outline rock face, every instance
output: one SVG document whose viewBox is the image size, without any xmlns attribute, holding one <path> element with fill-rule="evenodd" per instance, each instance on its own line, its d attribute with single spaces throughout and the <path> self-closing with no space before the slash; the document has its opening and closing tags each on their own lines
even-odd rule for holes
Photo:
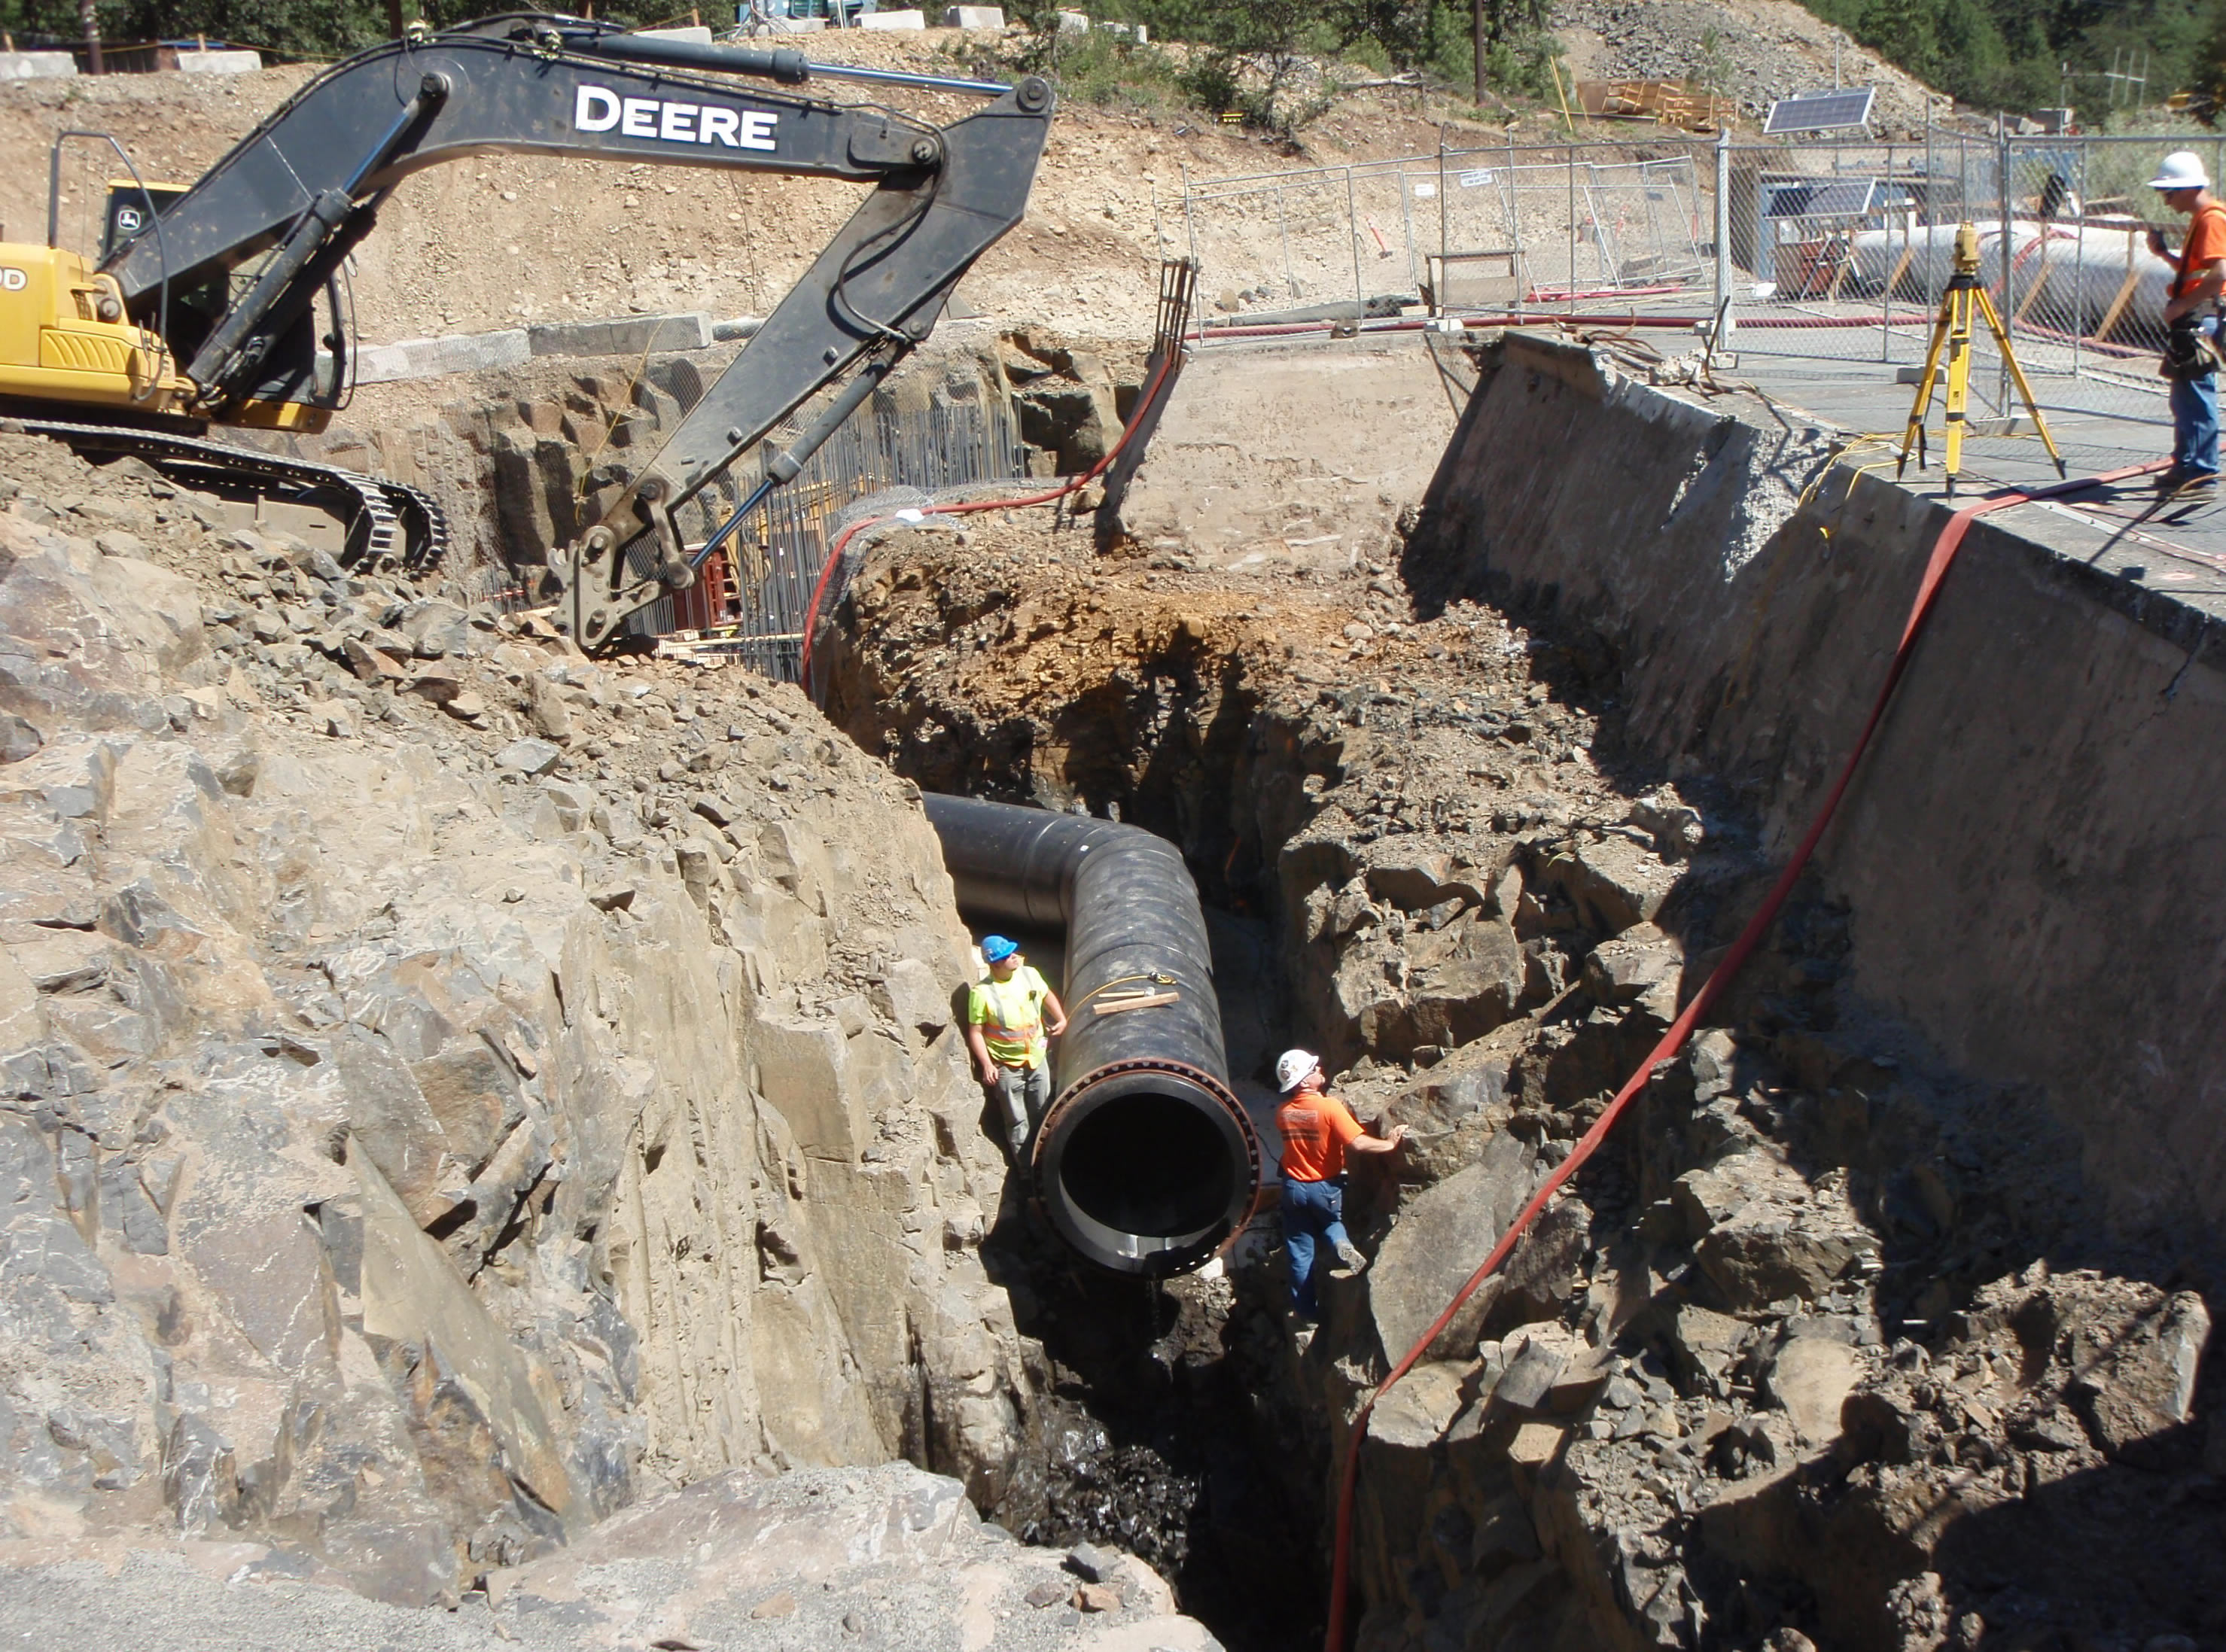
<svg viewBox="0 0 2226 1652">
<path fill-rule="evenodd" d="M 1003 1178 L 951 1020 L 967 951 L 932 835 L 900 783 L 826 734 L 801 696 L 717 672 L 600 670 L 531 629 L 378 574 L 353 579 L 297 544 L 204 526 L 188 497 L 129 466 L 97 473 L 44 442 L 0 433 L 0 705 L 10 732 L 0 794 L 0 1536 L 229 1544 L 227 1573 L 336 1580 L 383 1601 L 417 1605 L 559 1549 L 643 1496 L 713 1476 L 913 1458 L 993 1502 L 1010 1471 L 1027 1382 L 1009 1308 L 977 1255 Z M 938 1530 L 957 1530 L 957 1486 L 921 1480 Z"/>
<path fill-rule="evenodd" d="M 1209 1652 L 1218 1644 L 1193 1621 L 1173 1613 L 1166 1584 L 1129 1556 L 1084 1567 L 1083 1554 L 1023 1547 L 976 1516 L 956 1483 L 900 1464 L 864 1471 L 803 1470 L 767 1481 L 732 1471 L 626 1510 L 568 1549 L 524 1566 L 499 1571 L 455 1612 L 409 1611 L 332 1590 L 301 1575 L 237 1576 L 239 1545 L 191 1545 L 179 1556 L 120 1556 L 111 1576 L 86 1544 L 16 1545 L 13 1566 L 0 1573 L 0 1633 L 23 1632 L 54 1643 L 160 1644 L 183 1618 L 206 1640 L 239 1652 L 283 1652 L 302 1646 L 376 1646 L 473 1652 L 518 1644 L 566 1651 L 649 1646 L 730 1647 L 756 1652 L 797 1646 L 976 1647 L 983 1652 L 1069 1652 L 1113 1646 Z"/>
<path fill-rule="evenodd" d="M 438 498 L 449 516 L 455 568 L 476 590 L 520 583 L 518 569 L 538 569 L 550 549 L 569 543 L 601 518 L 628 474 L 636 473 L 702 397 L 726 359 L 685 353 L 642 355 L 636 345 L 616 362 L 587 365 L 542 361 L 455 381 L 474 392 L 394 424 L 340 419 L 320 436 L 299 438 L 304 448 L 333 462 L 414 485 Z M 970 334 L 951 344 L 941 334 L 874 394 L 869 416 L 906 414 L 960 403 L 987 404 L 1008 397 L 1008 378 L 994 340 Z M 1084 467 L 1103 452 L 1102 439 L 1081 463 Z M 1110 417 L 1110 381 L 1101 397 Z M 1054 388 L 1076 390 L 1062 378 Z"/>
</svg>

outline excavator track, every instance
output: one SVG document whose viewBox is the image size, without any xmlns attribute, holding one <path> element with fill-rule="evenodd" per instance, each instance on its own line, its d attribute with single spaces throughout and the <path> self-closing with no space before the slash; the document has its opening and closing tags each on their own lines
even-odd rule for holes
<svg viewBox="0 0 2226 1652">
<path fill-rule="evenodd" d="M 63 442 L 80 454 L 133 454 L 188 486 L 213 480 L 319 493 L 340 502 L 347 536 L 343 564 L 369 571 L 400 569 L 416 574 L 439 565 L 450 540 L 444 512 L 433 499 L 418 488 L 336 467 L 197 437 L 124 426 L 24 417 L 17 421 L 24 430 Z"/>
</svg>

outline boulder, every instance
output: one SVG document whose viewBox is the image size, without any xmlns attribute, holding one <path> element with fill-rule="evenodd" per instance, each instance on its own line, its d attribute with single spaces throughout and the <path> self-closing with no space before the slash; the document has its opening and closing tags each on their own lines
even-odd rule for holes
<svg viewBox="0 0 2226 1652">
<path fill-rule="evenodd" d="M 945 990 L 931 969 L 919 959 L 906 958 L 894 963 L 871 991 L 870 999 L 877 1013 L 922 1046 L 931 1042 L 953 1021 L 952 995 Z"/>
<path fill-rule="evenodd" d="M 741 1471 L 722 1474 L 622 1511 L 568 1549 L 488 1577 L 488 1599 L 503 1615 L 526 1624 L 564 1624 L 568 1644 L 773 1645 L 754 1624 L 778 1623 L 782 1645 L 912 1644 L 927 1625 L 956 1625 L 951 1642 L 985 1652 L 1078 1652 L 1084 1645 L 1204 1652 L 1215 1643 L 1199 1623 L 1173 1614 L 1165 1584 L 1129 1557 L 1105 1556 L 1103 1582 L 1079 1582 L 1059 1549 L 1022 1547 L 974 1514 L 959 1484 L 898 1462 L 874 1468 L 811 1470 L 765 1481 Z M 1103 1629 L 1046 1623 L 1029 1602 L 1066 1603 L 1086 1587 L 1096 1611 L 1124 1613 L 1111 1641 Z"/>
<path fill-rule="evenodd" d="M 483 1034 L 466 1034 L 448 1039 L 433 1057 L 412 1063 L 410 1071 L 438 1126 L 447 1151 L 472 1175 L 476 1175 L 524 1116 L 525 1106 L 518 1079 L 508 1056 L 499 1052 Z"/>
<path fill-rule="evenodd" d="M 470 629 L 466 611 L 452 602 L 430 598 L 410 604 L 401 615 L 398 630 L 410 639 L 419 659 L 444 659 L 462 656 L 471 651 Z"/>
<path fill-rule="evenodd" d="M 2191 1421 L 2201 1357 L 2211 1324 L 2201 1296 L 2184 1290 L 2137 1312 L 2085 1318 L 2072 1333 L 2073 1376 L 2067 1395 L 2096 1446 L 2113 1458 L 2142 1458 L 2145 1442 Z"/>
<path fill-rule="evenodd" d="M 1816 1301 L 1843 1278 L 1876 1264 L 1879 1242 L 1854 1211 L 1841 1179 L 1829 1177 L 1813 1187 L 1799 1172 L 1771 1154 L 1757 1151 L 1731 1155 L 1708 1169 L 1681 1176 L 1672 1195 L 1689 1234 L 1698 1233 L 1695 1255 L 1722 1305 L 1734 1313 L 1752 1313 L 1788 1299 Z"/>
<path fill-rule="evenodd" d="M 523 738 L 509 743 L 495 754 L 498 766 L 510 772 L 530 778 L 538 778 L 552 772 L 563 759 L 563 750 L 548 740 L 536 738 Z"/>
<path fill-rule="evenodd" d="M 1687 1390 L 1722 1397 L 1729 1393 L 1732 1373 L 1752 1332 L 1744 1321 L 1689 1304 L 1677 1307 L 1669 1326 L 1670 1350 L 1673 1366 Z"/>
<path fill-rule="evenodd" d="M 1469 910 L 1441 930 L 1410 944 L 1407 1004 L 1414 1043 L 1454 1048 L 1468 1043 L 1514 1018 L 1524 993 L 1529 966 L 1510 924 Z"/>
<path fill-rule="evenodd" d="M 1536 1160 L 1530 1149 L 1510 1134 L 1491 1137 L 1480 1160 L 1421 1192 L 1403 1207 L 1365 1277 L 1371 1314 L 1382 1346 L 1392 1360 L 1403 1356 L 1491 1250 L 1536 1187 Z M 1431 1358 L 1464 1358 L 1474 1350 L 1488 1310 L 1501 1289 L 1497 1277 L 1488 1280 L 1430 1346 Z"/>
<path fill-rule="evenodd" d="M 207 650 L 200 604 L 193 582 L 163 568 L 136 558 L 103 556 L 91 543 L 34 526 L 14 513 L 0 515 L 0 712 L 27 719 L 51 739 L 62 721 L 81 728 L 155 727 L 160 720 L 154 708 L 168 684 L 184 681 L 204 660 Z M 19 748 L 26 742 L 19 732 L 10 742 Z"/>
<path fill-rule="evenodd" d="M 1850 1343 L 1828 1335 L 1797 1335 L 1780 1344 L 1762 1366 L 1762 1391 L 1790 1416 L 1803 1443 L 1812 1448 L 1828 1446 L 1840 1437 L 1843 1404 L 1867 1369 Z"/>
<path fill-rule="evenodd" d="M 1584 979 L 1596 1002 L 1614 1007 L 1635 1006 L 1663 1024 L 1675 1020 L 1685 960 L 1682 944 L 1649 922 L 1637 924 L 1598 945 L 1585 961 Z"/>
<path fill-rule="evenodd" d="M 1677 874 L 1648 849 L 1622 836 L 1610 835 L 1595 842 L 1583 843 L 1553 857 L 1543 869 L 1544 881 L 1561 886 L 1572 900 L 1585 927 L 1612 937 L 1655 918 L 1676 880 Z"/>
<path fill-rule="evenodd" d="M 1544 1210 L 1518 1242 L 1503 1269 L 1504 1286 L 1490 1318 L 1493 1325 L 1502 1326 L 1560 1317 L 1561 1308 L 1585 1283 L 1591 1249 L 1593 1212 L 1582 1199 L 1565 1191 Z"/>
</svg>

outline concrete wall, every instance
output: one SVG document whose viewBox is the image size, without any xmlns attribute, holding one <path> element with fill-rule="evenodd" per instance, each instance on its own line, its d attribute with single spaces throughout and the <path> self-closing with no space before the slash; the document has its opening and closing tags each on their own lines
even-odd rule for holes
<svg viewBox="0 0 2226 1652">
<path fill-rule="evenodd" d="M 2226 793 L 2226 643 L 2197 612 L 2057 556 L 1992 520 L 1972 531 L 1877 744 L 1818 856 L 1826 891 L 1853 905 L 1853 992 L 1917 1031 L 1939 1057 L 1975 1080 L 2037 1089 L 2083 1143 L 2087 1172 L 2127 1229 L 2198 1222 L 2216 1242 L 2226 1205 L 2226 873 L 2217 817 Z M 1737 418 L 1626 378 L 1581 350 L 1509 334 L 1442 460 L 1408 552 L 1408 581 L 1426 600 L 1484 595 L 1606 644 L 1636 766 L 1718 777 L 1762 817 L 1771 853 L 1781 857 L 1804 826 L 1868 711 L 1945 509 L 1879 480 L 1836 473 L 1798 514 L 1796 497 L 1829 456 L 1750 403 Z"/>
</svg>

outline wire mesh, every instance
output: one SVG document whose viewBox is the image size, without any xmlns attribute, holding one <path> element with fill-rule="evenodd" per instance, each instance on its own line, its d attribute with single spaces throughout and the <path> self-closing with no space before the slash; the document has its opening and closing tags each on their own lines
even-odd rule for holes
<svg viewBox="0 0 2226 1652">
<path fill-rule="evenodd" d="M 1427 303 L 1436 314 L 1510 315 L 1549 309 L 1604 314 L 1674 300 L 1701 307 L 1710 281 L 1709 143 L 1667 136 L 1655 140 L 1539 147 L 1442 148 L 1435 153 L 1340 167 L 1187 181 L 1176 211 L 1161 214 L 1201 266 L 1201 283 L 1227 321 L 1346 300 L 1383 314 L 1386 298 Z"/>
<path fill-rule="evenodd" d="M 917 410 L 875 409 L 842 425 L 789 483 L 776 490 L 704 569 L 696 586 L 658 605 L 642 627 L 651 632 L 695 631 L 702 640 L 691 652 L 735 658 L 767 677 L 798 681 L 805 617 L 831 544 L 845 523 L 866 506 L 895 508 L 927 500 L 944 491 L 1025 474 L 1025 448 L 1004 403 L 982 399 L 936 403 Z M 692 547 L 703 543 L 764 475 L 771 454 L 817 412 L 811 407 L 761 448 L 757 462 L 740 465 L 683 507 L 681 531 Z"/>
<path fill-rule="evenodd" d="M 1922 363 L 1950 275 L 1957 226 L 1969 223 L 1977 233 L 1982 282 L 2045 410 L 2102 420 L 2167 424 L 2166 384 L 2155 372 L 2170 268 L 2146 244 L 2153 226 L 2178 241 L 2185 231 L 2146 187 L 2163 150 L 2191 140 L 2077 136 L 2010 137 L 1931 129 L 1898 142 L 1828 137 L 1718 143 L 1671 133 L 1613 142 L 1464 147 L 1363 165 L 1186 181 L 1180 203 L 1161 221 L 1190 246 L 1224 322 L 1334 301 L 1363 302 L 1395 293 L 1425 302 L 1434 314 L 1475 320 L 1628 315 L 1704 330 L 1726 315 L 1740 356 L 1771 369 L 1851 384 L 1885 384 Z M 1982 325 L 1975 341 L 1970 387 L 1979 410 L 2014 411 L 2002 355 Z M 2226 137 L 2192 143 L 2215 178 L 2226 175 Z"/>
<path fill-rule="evenodd" d="M 2166 386 L 2154 372 L 2169 267 L 2147 249 L 2146 234 L 2161 205 L 2145 187 L 2162 147 L 2159 141 L 2072 137 L 2007 139 L 1934 130 L 1910 143 L 1738 147 L 1731 157 L 1729 200 L 1738 348 L 1742 355 L 1912 366 L 1921 364 L 1952 268 L 1956 230 L 1968 223 L 1976 234 L 1980 278 L 2045 412 L 2166 423 Z M 2006 363 L 1983 325 L 1975 334 L 1971 386 L 1975 401 L 1996 414 L 2015 410 Z"/>
</svg>

